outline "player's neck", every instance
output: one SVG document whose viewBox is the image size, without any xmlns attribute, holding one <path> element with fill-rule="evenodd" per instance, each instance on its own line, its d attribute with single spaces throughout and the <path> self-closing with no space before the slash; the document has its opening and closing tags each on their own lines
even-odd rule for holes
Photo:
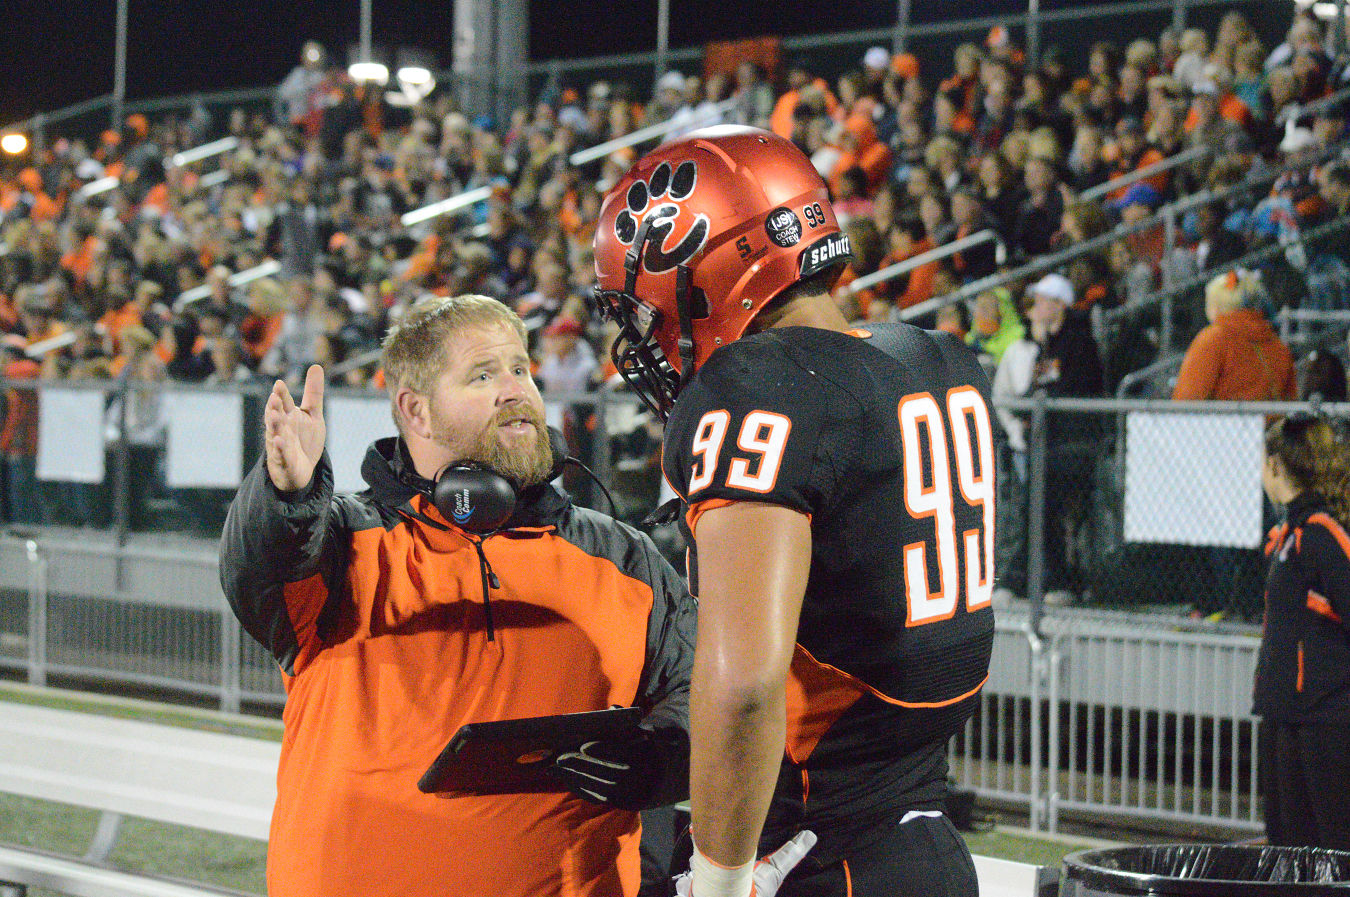
<svg viewBox="0 0 1350 897">
<path fill-rule="evenodd" d="M 849 330 L 849 323 L 831 297 L 827 295 L 797 297 L 774 311 L 769 319 L 763 321 L 758 329 L 762 330 L 785 327 L 798 326 L 812 327 L 843 332 Z"/>
</svg>

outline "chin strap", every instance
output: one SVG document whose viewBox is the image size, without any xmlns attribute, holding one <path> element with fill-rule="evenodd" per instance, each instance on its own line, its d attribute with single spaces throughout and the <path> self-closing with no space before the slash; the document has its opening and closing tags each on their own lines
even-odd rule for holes
<svg viewBox="0 0 1350 897">
<path fill-rule="evenodd" d="M 684 387 L 692 376 L 695 364 L 695 349 L 694 345 L 691 309 L 692 300 L 691 291 L 691 282 L 692 276 L 689 266 L 680 263 L 676 270 L 676 302 L 679 330 L 677 345 L 681 368 L 678 391 Z"/>
</svg>

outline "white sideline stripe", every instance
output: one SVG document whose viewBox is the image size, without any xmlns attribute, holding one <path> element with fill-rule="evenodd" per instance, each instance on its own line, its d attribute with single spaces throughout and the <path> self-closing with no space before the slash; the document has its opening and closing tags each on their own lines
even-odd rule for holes
<svg viewBox="0 0 1350 897">
<path fill-rule="evenodd" d="M 140 735 L 73 731 L 70 727 L 20 722 L 16 725 L 0 723 L 0 730 L 21 737 L 36 738 L 88 748 L 97 748 L 132 752 L 142 759 L 158 756 L 166 757 L 179 762 L 186 760 L 208 763 L 214 766 L 227 766 L 249 771 L 275 771 L 279 752 L 279 745 L 263 742 L 258 743 L 273 750 L 250 751 L 252 757 L 239 750 L 245 746 L 236 742 L 237 736 L 217 736 L 211 744 L 190 745 L 180 742 L 171 744 L 159 739 L 153 739 Z M 35 754 L 29 749 L 23 753 L 29 757 Z"/>
<path fill-rule="evenodd" d="M 266 841 L 275 797 L 280 744 L 260 739 L 0 702 L 0 791 L 142 817 Z"/>
<path fill-rule="evenodd" d="M 0 763 L 0 791 L 105 810 L 266 841 L 270 827 L 271 801 L 235 802 L 215 797 L 154 788 L 149 786 L 112 783 L 98 779 Z"/>
<path fill-rule="evenodd" d="M 77 775 L 0 762 L 0 789 L 21 792 L 24 786 L 44 785 L 74 796 L 104 795 L 108 798 L 117 798 L 146 805 L 170 807 L 187 804 L 200 811 L 235 817 L 242 820 L 266 823 L 270 817 L 270 806 L 265 811 L 247 803 L 202 794 L 186 795 L 181 792 L 145 785 L 100 781 L 97 777 Z M 127 806 L 119 801 L 116 806 Z"/>
<path fill-rule="evenodd" d="M 216 892 L 91 866 L 78 861 L 46 856 L 42 854 L 0 846 L 0 881 L 11 875 L 33 887 L 47 888 L 75 897 L 198 897 Z"/>
</svg>

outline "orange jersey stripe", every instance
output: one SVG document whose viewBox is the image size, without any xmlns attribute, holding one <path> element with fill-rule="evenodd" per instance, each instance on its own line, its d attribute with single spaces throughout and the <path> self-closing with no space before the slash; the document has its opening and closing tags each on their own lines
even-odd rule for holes
<svg viewBox="0 0 1350 897">
<path fill-rule="evenodd" d="M 1341 623 L 1341 618 L 1334 610 L 1329 600 L 1324 596 L 1312 590 L 1307 593 L 1306 606 L 1315 613 L 1327 618 L 1336 623 Z"/>
<path fill-rule="evenodd" d="M 975 695 L 980 691 L 988 678 L 988 674 L 973 688 L 962 694 L 955 697 L 935 702 L 908 702 L 888 696 L 869 685 L 833 666 L 821 663 L 811 656 L 807 650 L 798 645 L 796 649 L 803 654 L 813 663 L 825 670 L 831 671 L 839 676 L 843 677 L 856 684 L 860 689 L 885 702 L 894 706 L 919 709 L 950 706 Z"/>
<path fill-rule="evenodd" d="M 716 498 L 701 501 L 689 506 L 685 516 L 686 522 L 691 533 L 696 533 L 696 526 L 698 521 L 705 512 L 739 503 L 737 500 Z M 801 512 L 794 508 L 788 508 L 799 513 L 803 513 L 807 518 L 809 524 L 812 515 Z M 757 502 L 761 504 L 774 504 L 770 502 Z"/>
<path fill-rule="evenodd" d="M 1340 523 L 1323 511 L 1310 515 L 1307 522 L 1319 524 L 1323 526 L 1330 532 L 1346 555 L 1350 559 L 1350 537 Z"/>
</svg>

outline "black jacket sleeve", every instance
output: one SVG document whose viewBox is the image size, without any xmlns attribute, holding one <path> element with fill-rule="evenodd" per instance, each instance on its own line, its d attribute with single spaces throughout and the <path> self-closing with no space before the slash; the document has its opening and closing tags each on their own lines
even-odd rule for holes
<svg viewBox="0 0 1350 897">
<path fill-rule="evenodd" d="M 326 451 L 318 463 L 310 485 L 294 493 L 282 493 L 272 484 L 263 457 L 247 475 L 229 509 L 221 540 L 219 571 L 225 596 L 246 631 L 269 651 L 288 675 L 296 675 L 296 660 L 305 645 L 318 638 L 318 620 L 335 590 L 341 587 L 347 541 L 343 536 L 342 516 L 333 498 L 333 470 Z"/>
<path fill-rule="evenodd" d="M 639 535 L 653 594 L 653 604 L 648 625 L 646 658 L 638 700 L 648 710 L 641 727 L 651 734 L 652 746 L 657 757 L 653 792 L 645 804 L 650 807 L 663 806 L 688 798 L 689 784 L 689 692 L 696 634 L 696 605 L 683 579 L 660 554 L 647 535 Z"/>
</svg>

